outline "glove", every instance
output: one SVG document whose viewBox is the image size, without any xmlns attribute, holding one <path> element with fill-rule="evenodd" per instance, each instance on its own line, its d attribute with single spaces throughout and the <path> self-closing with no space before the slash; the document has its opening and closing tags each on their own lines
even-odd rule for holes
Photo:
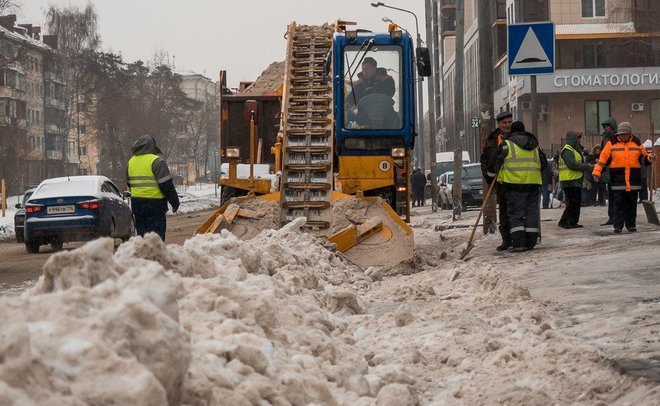
<svg viewBox="0 0 660 406">
<path fill-rule="evenodd" d="M 177 206 L 172 206 L 172 210 L 174 214 L 175 213 L 178 211 L 179 205 L 175 205 Z"/>
<path fill-rule="evenodd" d="M 601 179 L 601 177 L 596 175 L 593 175 L 593 178 L 596 183 L 599 183 Z"/>
</svg>

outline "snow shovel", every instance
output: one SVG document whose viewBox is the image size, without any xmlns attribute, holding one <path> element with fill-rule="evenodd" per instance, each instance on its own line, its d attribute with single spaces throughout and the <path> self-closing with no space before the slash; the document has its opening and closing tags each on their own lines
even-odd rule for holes
<svg viewBox="0 0 660 406">
<path fill-rule="evenodd" d="M 466 248 L 462 252 L 459 259 L 463 260 L 471 250 L 474 246 L 472 243 L 477 228 L 480 220 L 485 208 L 489 201 L 490 196 L 495 184 L 497 179 L 497 174 L 490 185 L 482 203 L 482 206 L 480 210 L 473 228 L 469 239 Z"/>
<path fill-rule="evenodd" d="M 653 199 L 655 192 L 654 169 L 651 165 L 651 173 L 649 178 L 651 186 L 650 195 L 650 200 L 644 200 L 641 202 L 645 211 L 648 222 L 656 225 L 660 225 L 660 221 L 658 217 Z"/>
</svg>

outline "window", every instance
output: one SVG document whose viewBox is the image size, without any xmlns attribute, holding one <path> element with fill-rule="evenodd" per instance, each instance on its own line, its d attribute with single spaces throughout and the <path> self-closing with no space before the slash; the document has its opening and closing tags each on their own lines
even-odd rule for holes
<svg viewBox="0 0 660 406">
<path fill-rule="evenodd" d="M 650 102 L 651 126 L 652 133 L 656 135 L 660 135 L 660 99 L 652 99 Z"/>
<path fill-rule="evenodd" d="M 585 134 L 595 136 L 601 134 L 601 123 L 608 119 L 610 116 L 610 101 L 606 101 L 598 100 L 600 101 L 587 100 L 585 103 Z"/>
<path fill-rule="evenodd" d="M 81 134 L 85 134 L 86 132 L 86 125 L 79 125 L 79 133 Z"/>
<path fill-rule="evenodd" d="M 582 48 L 583 68 L 599 68 L 605 66 L 605 52 L 603 44 L 584 44 Z"/>
<path fill-rule="evenodd" d="M 378 45 L 371 47 L 365 54 L 364 47 L 357 45 L 352 45 L 345 48 L 343 61 L 344 81 L 344 127 L 348 129 L 363 130 L 390 130 L 402 128 L 401 94 L 402 72 L 401 48 L 397 45 Z"/>
<path fill-rule="evenodd" d="M 82 156 L 86 156 L 87 154 L 86 146 L 81 146 L 79 149 L 79 155 Z"/>
<path fill-rule="evenodd" d="M 582 4 L 582 17 L 585 18 L 601 17 L 605 17 L 605 0 L 581 0 Z"/>
<path fill-rule="evenodd" d="M 496 15 L 496 19 L 506 19 L 507 15 L 506 10 L 506 0 L 496 0 Z"/>
</svg>

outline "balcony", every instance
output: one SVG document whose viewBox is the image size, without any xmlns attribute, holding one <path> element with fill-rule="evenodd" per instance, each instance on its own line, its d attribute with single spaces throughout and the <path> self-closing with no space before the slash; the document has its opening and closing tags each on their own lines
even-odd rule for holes
<svg viewBox="0 0 660 406">
<path fill-rule="evenodd" d="M 62 158 L 62 151 L 56 150 L 48 150 L 47 149 L 46 154 L 47 159 L 57 160 L 61 160 Z"/>
<path fill-rule="evenodd" d="M 46 126 L 46 132 L 51 134 L 62 135 L 65 133 L 64 129 L 63 129 L 59 126 L 55 124 L 47 123 Z"/>
<path fill-rule="evenodd" d="M 61 84 L 65 84 L 63 77 L 61 74 L 54 72 L 50 71 L 52 72 L 46 72 L 45 75 L 45 79 L 49 81 L 56 82 Z"/>
<path fill-rule="evenodd" d="M 15 117 L 0 117 L 0 127 L 13 127 L 21 129 L 26 129 L 27 127 L 27 120 L 25 119 L 19 119 Z"/>
<path fill-rule="evenodd" d="M 11 99 L 18 100 L 25 102 L 27 101 L 27 93 L 22 90 L 13 88 L 6 86 L 0 86 L 0 98 L 7 98 Z"/>
<path fill-rule="evenodd" d="M 45 97 L 45 103 L 46 107 L 52 107 L 61 110 L 65 110 L 65 105 L 64 101 L 49 97 Z"/>
</svg>

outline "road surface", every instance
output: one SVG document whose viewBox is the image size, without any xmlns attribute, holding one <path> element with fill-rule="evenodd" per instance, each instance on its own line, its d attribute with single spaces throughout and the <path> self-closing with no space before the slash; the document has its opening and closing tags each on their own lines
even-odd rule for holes
<svg viewBox="0 0 660 406">
<path fill-rule="evenodd" d="M 13 242 L 0 242 L 0 293 L 6 293 L 19 292 L 33 285 L 41 274 L 42 266 L 54 252 L 49 246 L 42 246 L 39 254 L 27 254 L 24 245 Z M 168 216 L 168 226 L 166 242 L 180 244 L 187 239 L 202 222 L 208 218 L 212 211 L 200 212 Z M 80 247 L 83 243 L 68 243 L 63 247 L 68 250 Z"/>
</svg>

